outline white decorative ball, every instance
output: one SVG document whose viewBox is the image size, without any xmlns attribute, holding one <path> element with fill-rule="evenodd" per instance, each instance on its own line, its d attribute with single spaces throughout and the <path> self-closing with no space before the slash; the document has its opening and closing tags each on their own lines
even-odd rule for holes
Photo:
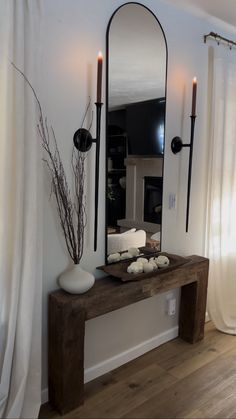
<svg viewBox="0 0 236 419">
<path fill-rule="evenodd" d="M 153 267 L 153 270 L 156 270 L 158 267 L 155 261 L 156 260 L 149 260 L 149 265 L 150 263 Z"/>
<path fill-rule="evenodd" d="M 149 262 L 154 263 L 156 266 L 157 268 L 157 259 L 155 257 L 151 257 L 149 260 Z"/>
<path fill-rule="evenodd" d="M 144 263 L 143 266 L 143 270 L 146 274 L 147 273 L 154 271 L 154 267 L 153 265 L 155 264 L 148 262 L 146 263 Z"/>
<path fill-rule="evenodd" d="M 128 249 L 128 252 L 134 257 L 139 255 L 140 254 L 140 250 L 138 248 L 132 247 Z"/>
<path fill-rule="evenodd" d="M 137 263 L 138 262 L 143 264 L 148 263 L 148 259 L 141 257 L 137 259 Z"/>
<path fill-rule="evenodd" d="M 124 260 L 132 258 L 132 255 L 128 252 L 124 252 L 126 253 L 122 253 L 120 257 L 120 260 Z"/>
<path fill-rule="evenodd" d="M 135 267 L 137 263 L 136 261 L 135 261 L 133 262 L 128 266 Z"/>
<path fill-rule="evenodd" d="M 163 255 L 161 255 L 156 258 L 156 262 L 159 268 L 160 267 L 165 267 L 169 265 L 170 263 L 170 262 L 169 258 Z"/>
<path fill-rule="evenodd" d="M 130 273 L 136 274 L 144 272 L 143 271 L 143 264 L 142 264 L 138 262 L 132 262 L 127 269 L 127 272 Z"/>
<path fill-rule="evenodd" d="M 120 261 L 121 258 L 119 253 L 113 253 L 115 254 L 110 254 L 108 257 L 108 263 L 112 263 Z"/>
<path fill-rule="evenodd" d="M 130 264 L 127 269 L 128 274 L 129 273 L 133 273 L 133 268 Z"/>
</svg>

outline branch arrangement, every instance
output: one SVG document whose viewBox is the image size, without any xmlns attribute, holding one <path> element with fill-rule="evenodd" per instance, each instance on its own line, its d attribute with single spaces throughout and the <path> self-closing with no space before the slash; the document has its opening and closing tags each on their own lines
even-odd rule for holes
<svg viewBox="0 0 236 419">
<path fill-rule="evenodd" d="M 86 223 L 85 200 L 84 186 L 85 176 L 85 161 L 87 154 L 78 151 L 73 147 L 71 162 L 72 169 L 74 177 L 74 191 L 73 198 L 69 187 L 64 168 L 59 151 L 55 134 L 52 126 L 48 127 L 47 118 L 43 116 L 42 107 L 35 90 L 28 79 L 21 70 L 12 62 L 13 67 L 22 75 L 25 81 L 32 91 L 37 104 L 39 115 L 39 121 L 37 126 L 42 145 L 47 157 L 44 160 L 49 170 L 52 184 L 52 192 L 55 197 L 60 223 L 65 240 L 68 253 L 75 264 L 79 264 L 83 254 L 84 240 L 84 231 Z M 90 106 L 90 101 L 85 112 L 82 124 L 83 125 Z M 91 121 L 90 128 L 93 123 Z"/>
</svg>

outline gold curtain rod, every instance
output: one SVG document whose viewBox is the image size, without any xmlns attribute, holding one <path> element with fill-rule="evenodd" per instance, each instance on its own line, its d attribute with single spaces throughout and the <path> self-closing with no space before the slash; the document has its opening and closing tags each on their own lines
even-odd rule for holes
<svg viewBox="0 0 236 419">
<path fill-rule="evenodd" d="M 224 37 L 216 33 L 212 32 L 208 33 L 210 34 L 204 35 L 204 43 L 206 43 L 207 39 L 210 38 L 215 40 L 218 44 L 219 45 L 221 41 L 225 43 L 229 46 L 230 50 L 231 50 L 233 46 L 236 47 L 236 42 L 233 41 Z"/>
</svg>

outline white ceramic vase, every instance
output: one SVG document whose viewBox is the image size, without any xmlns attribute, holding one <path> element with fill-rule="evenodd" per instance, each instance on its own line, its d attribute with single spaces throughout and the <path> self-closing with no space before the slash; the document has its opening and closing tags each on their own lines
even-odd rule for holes
<svg viewBox="0 0 236 419">
<path fill-rule="evenodd" d="M 94 284 L 95 280 L 94 276 L 90 273 L 86 271 L 83 270 L 79 264 L 75 264 L 74 266 L 61 274 L 58 281 L 61 288 L 67 292 L 73 294 L 82 294 L 88 291 Z"/>
</svg>

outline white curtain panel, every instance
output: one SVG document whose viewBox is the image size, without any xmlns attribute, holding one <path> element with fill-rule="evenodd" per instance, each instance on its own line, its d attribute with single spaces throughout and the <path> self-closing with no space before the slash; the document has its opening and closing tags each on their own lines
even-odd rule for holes
<svg viewBox="0 0 236 419">
<path fill-rule="evenodd" d="M 39 0 L 0 0 L 0 7 L 0 417 L 9 418 L 37 418 L 40 404 L 41 382 L 41 297 L 42 293 L 41 218 L 41 148 L 37 133 L 37 111 L 32 94 L 20 75 L 12 67 L 11 60 L 27 75 L 34 85 L 37 85 L 37 73 L 39 53 L 38 39 L 41 12 Z"/>
<path fill-rule="evenodd" d="M 208 210 L 206 243 L 206 254 L 210 259 L 210 267 L 208 301 L 208 310 L 211 318 L 218 329 L 227 333 L 236 334 L 236 51 L 222 46 L 215 46 L 213 50 L 211 46 L 209 52 L 210 108 L 209 121 L 210 119 L 209 136 L 210 145 L 209 152 Z"/>
</svg>

